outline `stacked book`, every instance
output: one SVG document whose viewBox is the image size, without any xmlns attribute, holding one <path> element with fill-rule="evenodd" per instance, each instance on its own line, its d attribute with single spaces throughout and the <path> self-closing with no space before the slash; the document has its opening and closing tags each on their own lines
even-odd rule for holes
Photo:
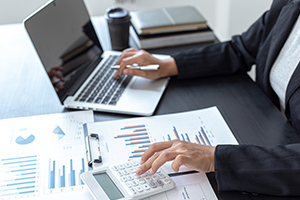
<svg viewBox="0 0 300 200">
<path fill-rule="evenodd" d="M 187 44 L 203 42 L 207 42 L 215 40 L 215 37 L 212 30 L 207 26 L 207 22 L 203 16 L 192 6 L 181 6 L 179 7 L 173 7 L 150 10 L 134 11 L 131 12 L 131 21 L 130 34 L 133 39 L 139 48 L 144 49 L 158 48 L 163 47 L 183 45 Z"/>
</svg>

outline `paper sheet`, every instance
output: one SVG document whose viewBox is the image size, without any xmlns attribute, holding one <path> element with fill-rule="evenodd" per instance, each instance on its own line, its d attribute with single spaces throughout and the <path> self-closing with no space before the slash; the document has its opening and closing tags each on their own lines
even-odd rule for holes
<svg viewBox="0 0 300 200">
<path fill-rule="evenodd" d="M 205 174 L 203 173 L 193 173 L 195 174 L 191 174 L 176 176 L 172 177 L 176 185 L 176 188 L 166 192 L 144 199 L 145 200 L 188 200 L 186 199 L 193 200 L 216 200 L 217 198 L 211 187 L 207 178 Z"/>
<path fill-rule="evenodd" d="M 218 107 L 212 107 L 205 109 L 180 113 L 148 117 L 133 118 L 129 119 L 113 121 L 92 123 L 87 124 L 88 132 L 91 133 L 98 133 L 100 138 L 100 146 L 103 162 L 100 166 L 113 164 L 120 162 L 124 162 L 131 159 L 140 158 L 144 152 L 152 142 L 165 141 L 174 139 L 178 139 L 201 144 L 214 146 L 218 144 L 238 144 L 238 143 L 217 108 Z M 173 170 L 169 167 L 165 167 L 165 170 L 169 173 L 173 173 Z M 182 167 L 181 171 L 186 171 L 186 167 Z"/>
<path fill-rule="evenodd" d="M 122 162 L 133 159 L 139 159 L 151 143 L 176 139 L 187 141 L 194 143 L 207 145 L 228 144 L 238 144 L 238 143 L 230 130 L 216 106 L 210 108 L 180 113 L 149 117 L 144 117 L 113 121 L 105 122 L 100 122 L 87 124 L 88 133 L 95 133 L 99 134 L 100 140 L 100 147 L 103 163 L 99 165 L 94 165 L 95 168 Z M 207 179 L 201 178 L 200 184 L 209 185 L 209 187 L 203 187 L 208 190 L 203 190 L 208 196 L 214 194 Z M 170 166 L 170 162 L 162 166 L 167 173 L 174 173 Z M 183 166 L 179 171 L 184 171 L 191 170 Z M 205 174 L 199 175 L 197 176 L 205 176 Z M 177 188 L 178 192 L 182 190 Z M 180 179 L 180 177 L 176 177 L 176 179 Z M 198 192 L 197 186 L 195 189 Z M 183 188 L 184 183 L 181 184 Z M 182 199 L 181 197 L 177 199 Z"/>
<path fill-rule="evenodd" d="M 87 170 L 87 162 L 85 150 L 85 141 L 82 123 L 93 122 L 93 111 L 82 111 L 75 112 L 47 115 L 10 119 L 0 120 L 1 133 L 0 148 L 0 187 L 0 197 L 2 200 L 9 199 L 65 199 L 69 198 L 76 199 L 92 199 L 79 177 L 80 174 Z"/>
</svg>

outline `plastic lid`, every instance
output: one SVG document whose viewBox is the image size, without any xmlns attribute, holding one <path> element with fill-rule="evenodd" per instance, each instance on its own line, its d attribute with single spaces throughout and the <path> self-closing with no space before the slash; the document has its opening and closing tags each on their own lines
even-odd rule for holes
<svg viewBox="0 0 300 200">
<path fill-rule="evenodd" d="M 106 18 L 109 20 L 113 20 L 111 21 L 123 19 L 126 20 L 130 19 L 130 16 L 128 11 L 122 8 L 118 7 L 111 7 L 113 8 L 108 8 L 106 12 Z"/>
</svg>

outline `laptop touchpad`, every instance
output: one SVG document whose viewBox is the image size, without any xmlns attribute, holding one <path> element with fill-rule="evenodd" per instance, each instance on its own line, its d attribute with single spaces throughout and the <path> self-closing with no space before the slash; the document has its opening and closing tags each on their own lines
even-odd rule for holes
<svg viewBox="0 0 300 200">
<path fill-rule="evenodd" d="M 130 90 L 131 89 L 138 90 L 145 90 L 160 91 L 162 86 L 161 81 L 160 79 L 156 80 L 148 79 L 140 77 L 134 77 L 132 84 L 129 85 Z"/>
</svg>

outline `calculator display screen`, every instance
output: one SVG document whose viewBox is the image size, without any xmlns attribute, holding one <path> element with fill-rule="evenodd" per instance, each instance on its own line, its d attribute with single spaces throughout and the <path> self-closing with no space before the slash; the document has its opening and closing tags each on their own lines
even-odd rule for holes
<svg viewBox="0 0 300 200">
<path fill-rule="evenodd" d="M 108 175 L 107 173 L 102 173 L 98 174 L 93 174 L 94 177 L 99 184 L 107 195 L 109 199 L 114 200 L 122 198 L 124 198 L 124 196 Z"/>
</svg>

